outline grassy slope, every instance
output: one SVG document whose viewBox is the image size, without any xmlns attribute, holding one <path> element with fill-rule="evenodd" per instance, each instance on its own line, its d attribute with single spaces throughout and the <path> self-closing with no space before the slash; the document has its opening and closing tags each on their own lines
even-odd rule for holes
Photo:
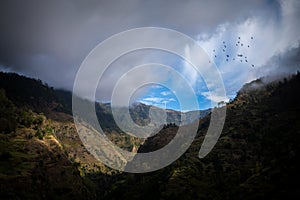
<svg viewBox="0 0 300 200">
<path fill-rule="evenodd" d="M 0 199 L 33 199 L 50 198 L 79 198 L 79 195 L 88 195 L 89 192 L 83 181 L 76 166 L 70 161 L 65 153 L 61 144 L 53 135 L 55 128 L 55 123 L 41 115 L 32 112 L 17 108 L 13 103 L 6 98 L 2 92 L 0 99 L 1 105 L 4 102 L 10 102 L 11 108 L 6 112 L 1 112 L 1 118 L 8 116 L 15 121 L 15 127 L 8 133 L 3 133 L 1 126 L 0 143 Z M 15 112 L 9 113 L 12 107 Z M 4 117 L 2 113 L 7 113 Z"/>
<path fill-rule="evenodd" d="M 96 194 L 104 195 L 106 189 L 115 181 L 115 177 L 118 172 L 107 167 L 98 161 L 88 153 L 77 134 L 71 115 L 71 96 L 70 92 L 55 90 L 39 81 L 16 74 L 6 73 L 0 72 L 0 162 L 0 198 L 31 198 L 35 199 L 44 198 L 89 198 L 94 199 Z M 134 146 L 138 147 L 140 142 L 116 131 L 109 132 L 108 137 L 118 145 L 127 150 L 131 151 Z M 109 119 L 110 113 L 103 112 L 101 116 Z M 106 132 L 111 130 L 111 122 L 107 124 Z"/>
<path fill-rule="evenodd" d="M 70 105 L 66 104 L 67 100 L 63 97 L 69 97 L 62 91 L 58 91 L 64 95 L 57 94 L 57 91 L 52 89 L 38 81 L 14 74 L 7 74 L 1 73 L 0 105 L 0 199 L 42 199 L 46 198 L 77 199 L 94 199 L 96 192 L 103 192 L 111 180 L 113 171 L 95 160 L 85 149 L 78 136 L 74 125 L 71 121 L 72 117 L 69 112 Z M 102 179 L 103 189 L 98 189 L 90 176 L 94 176 L 97 172 L 97 180 Z"/>
</svg>

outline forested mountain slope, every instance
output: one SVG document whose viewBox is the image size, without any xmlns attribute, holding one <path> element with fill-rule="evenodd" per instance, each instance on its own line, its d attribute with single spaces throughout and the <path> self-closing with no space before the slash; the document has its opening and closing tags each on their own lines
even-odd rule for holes
<svg viewBox="0 0 300 200">
<path fill-rule="evenodd" d="M 218 142 L 212 151 L 203 159 L 198 159 L 198 153 L 210 121 L 210 114 L 199 121 L 199 126 L 197 136 L 191 146 L 183 156 L 171 165 L 155 172 L 140 174 L 131 174 L 119 172 L 106 167 L 91 156 L 80 141 L 70 114 L 70 93 L 53 89 L 34 79 L 27 87 L 23 80 L 28 78 L 13 74 L 1 73 L 0 106 L 0 199 L 103 199 L 227 199 L 289 199 L 299 196 L 299 189 L 298 185 L 299 175 L 300 111 L 299 101 L 300 74 L 266 84 L 264 79 L 257 80 L 244 86 L 233 101 L 227 104 L 227 114 L 224 129 Z M 138 148 L 138 152 L 147 152 L 161 148 L 173 138 L 179 126 L 173 123 L 166 126 L 156 135 L 149 138 L 139 148 L 140 143 L 116 131 L 109 132 L 112 126 L 108 126 L 107 133 L 111 140 L 121 147 L 130 151 L 134 148 Z M 111 116 L 108 105 L 100 104 L 102 116 Z M 136 110 L 147 109 L 142 104 Z M 36 88 L 37 94 L 29 88 Z"/>
<path fill-rule="evenodd" d="M 266 84 L 262 78 L 244 86 L 233 101 L 227 105 L 227 114 L 224 129 L 218 142 L 212 151 L 203 159 L 198 159 L 198 153 L 209 124 L 210 115 L 199 121 L 198 135 L 189 149 L 182 157 L 171 165 L 155 172 L 144 174 L 127 174 L 122 177 L 123 181 L 113 186 L 108 199 L 116 199 L 120 198 L 129 199 L 230 199 L 290 199 L 299 197 L 300 189 L 297 183 L 300 178 L 299 168 L 300 118 L 300 97 L 299 93 L 300 83 L 300 73 L 294 76 Z M 170 141 L 176 132 L 176 126 L 164 129 L 157 135 L 147 139 L 140 148 L 139 152 L 147 152 L 158 149 Z"/>
</svg>

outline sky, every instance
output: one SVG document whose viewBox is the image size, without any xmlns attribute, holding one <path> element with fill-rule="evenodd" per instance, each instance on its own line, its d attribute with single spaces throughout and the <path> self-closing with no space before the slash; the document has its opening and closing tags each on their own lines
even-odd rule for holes
<svg viewBox="0 0 300 200">
<path fill-rule="evenodd" d="M 300 51 L 299 47 L 300 35 L 300 0 L 294 0 L 214 0 L 210 1 L 192 0 L 184 1 L 176 0 L 164 1 L 156 0 L 148 1 L 138 0 L 116 1 L 104 1 L 54 0 L 50 1 L 32 0 L 23 1 L 11 0 L 1 0 L 0 13 L 0 70 L 15 72 L 31 77 L 40 79 L 57 88 L 72 90 L 75 78 L 81 64 L 86 57 L 98 44 L 114 34 L 130 29 L 142 27 L 159 27 L 171 29 L 184 33 L 195 40 L 205 51 L 219 70 L 225 87 L 226 95 L 225 99 L 209 91 L 207 83 L 195 69 L 183 59 L 170 53 L 157 50 L 145 49 L 122 56 L 111 65 L 99 82 L 96 96 L 97 100 L 105 102 L 110 101 L 113 89 L 118 80 L 133 67 L 142 64 L 155 62 L 170 66 L 184 77 L 194 90 L 201 110 L 214 106 L 219 101 L 233 98 L 242 85 L 263 76 L 283 76 L 300 70 Z M 197 108 L 193 106 L 182 109 L 177 99 L 178 93 L 185 93 L 185 88 L 174 91 L 158 84 L 142 87 L 134 93 L 131 101 L 136 101 L 165 108 L 180 110 L 192 110 Z M 140 79 L 161 76 L 162 81 L 170 80 L 176 83 L 176 79 L 161 74 L 156 70 L 150 70 L 139 75 Z M 183 47 L 187 57 L 197 57 L 196 52 L 191 48 Z M 183 103 L 188 104 L 190 98 L 186 98 Z M 129 81 L 124 85 L 130 87 Z"/>
</svg>

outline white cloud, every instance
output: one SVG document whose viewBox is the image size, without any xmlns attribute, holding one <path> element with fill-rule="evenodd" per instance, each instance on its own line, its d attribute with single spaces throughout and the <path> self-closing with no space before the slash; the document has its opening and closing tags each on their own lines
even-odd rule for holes
<svg viewBox="0 0 300 200">
<path fill-rule="evenodd" d="M 161 95 L 166 96 L 173 94 L 169 91 L 164 91 L 160 93 Z"/>
<path fill-rule="evenodd" d="M 147 97 L 142 99 L 145 101 L 152 102 L 156 102 L 157 103 L 162 101 L 166 99 L 165 98 L 153 97 Z"/>
<path fill-rule="evenodd" d="M 229 22 L 219 25 L 215 32 L 211 34 L 201 34 L 197 37 L 200 44 L 215 61 L 222 74 L 223 79 L 225 83 L 226 90 L 229 96 L 231 96 L 237 92 L 242 85 L 253 80 L 263 76 L 267 76 L 271 74 L 275 75 L 291 71 L 288 66 L 280 66 L 272 61 L 276 57 L 276 62 L 280 63 L 278 55 L 283 55 L 292 49 L 299 47 L 300 35 L 300 26 L 298 25 L 300 17 L 300 1 L 295 0 L 289 1 L 279 1 L 279 11 L 275 13 L 271 12 L 263 15 L 252 16 L 236 23 L 229 23 Z M 243 56 L 247 56 L 247 64 L 244 57 L 242 64 L 236 56 L 238 54 L 242 54 Z M 241 37 L 240 41 L 244 44 L 244 46 L 236 45 L 238 37 Z M 226 53 L 223 52 L 223 41 L 227 42 Z M 226 60 L 226 55 L 229 54 L 230 58 L 228 62 Z M 235 61 L 232 61 L 233 57 L 235 57 Z M 254 68 L 250 65 L 254 64 Z M 254 37 L 252 41 L 251 37 Z"/>
<path fill-rule="evenodd" d="M 194 68 L 194 67 L 190 65 L 187 61 L 183 61 L 183 66 L 182 71 L 181 71 L 183 75 L 189 82 L 191 86 L 195 86 L 196 82 L 198 78 L 198 73 Z M 191 60 L 194 55 L 190 55 L 193 54 L 193 51 L 190 46 L 185 46 L 185 57 L 189 60 Z"/>
<path fill-rule="evenodd" d="M 202 95 L 207 99 L 211 101 L 212 105 L 214 105 L 219 102 L 223 101 L 225 102 L 229 101 L 229 98 L 225 97 L 224 99 L 224 96 L 220 96 L 217 94 L 209 92 L 202 92 L 201 95 Z"/>
<path fill-rule="evenodd" d="M 173 101 L 177 101 L 173 98 L 169 98 L 153 97 L 146 97 L 147 98 L 143 98 L 141 101 L 147 102 L 160 103 L 167 103 Z"/>
</svg>

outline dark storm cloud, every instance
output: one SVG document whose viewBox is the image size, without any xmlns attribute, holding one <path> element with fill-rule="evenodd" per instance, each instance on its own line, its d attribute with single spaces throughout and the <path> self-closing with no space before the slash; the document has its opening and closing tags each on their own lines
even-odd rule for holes
<svg viewBox="0 0 300 200">
<path fill-rule="evenodd" d="M 170 28 L 183 32 L 195 38 L 199 34 L 211 35 L 220 24 L 227 23 L 237 23 L 253 16 L 258 16 L 262 19 L 267 18 L 280 18 L 280 4 L 276 1 L 265 0 L 243 1 L 230 0 L 204 1 L 191 0 L 187 1 L 145 1 L 141 0 L 121 1 L 98 1 L 94 0 L 86 1 L 50 0 L 52 1 L 30 0 L 24 1 L 8 0 L 2 2 L 0 8 L 0 64 L 6 68 L 31 76 L 40 78 L 57 87 L 71 89 L 76 72 L 82 61 L 85 57 L 97 44 L 113 34 L 132 28 L 147 26 L 156 26 Z"/>
<path fill-rule="evenodd" d="M 257 72 L 259 74 L 266 74 L 270 76 L 272 81 L 275 78 L 282 78 L 282 76 L 285 76 L 289 74 L 295 73 L 300 70 L 300 47 L 299 45 L 296 47 L 288 50 L 282 53 L 273 56 L 265 66 L 260 68 Z M 268 66 L 272 66 L 272 68 L 270 67 Z"/>
</svg>

